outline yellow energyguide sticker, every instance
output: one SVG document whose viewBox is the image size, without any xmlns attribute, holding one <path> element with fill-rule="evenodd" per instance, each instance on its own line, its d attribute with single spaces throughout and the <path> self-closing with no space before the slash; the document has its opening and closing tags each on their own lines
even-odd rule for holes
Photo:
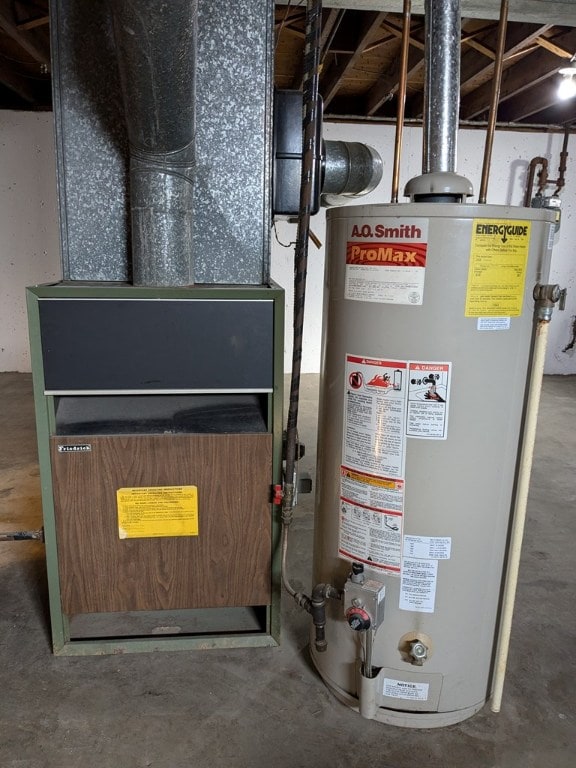
<svg viewBox="0 0 576 768">
<path fill-rule="evenodd" d="M 198 495 L 196 486 L 162 486 L 153 487 L 121 488 L 117 490 L 118 526 L 120 539 L 135 538 L 190 536 L 198 536 Z"/>
<path fill-rule="evenodd" d="M 512 317 L 521 316 L 522 310 L 530 237 L 531 221 L 522 220 L 473 219 L 473 225 L 465 310 L 465 317 Z"/>
</svg>

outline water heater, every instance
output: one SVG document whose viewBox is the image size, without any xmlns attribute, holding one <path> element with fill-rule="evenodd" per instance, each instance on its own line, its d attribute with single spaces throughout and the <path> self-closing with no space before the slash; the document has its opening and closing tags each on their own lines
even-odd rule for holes
<svg viewBox="0 0 576 768">
<path fill-rule="evenodd" d="M 477 712 L 490 697 L 500 621 L 502 595 L 535 328 L 533 290 L 537 284 L 547 283 L 553 235 L 553 216 L 547 211 L 491 205 L 413 203 L 346 207 L 329 210 L 319 428 L 314 582 L 331 584 L 342 590 L 342 599 L 327 604 L 325 652 L 311 644 L 314 663 L 325 682 L 339 698 L 368 717 L 398 726 L 433 727 L 455 723 Z"/>
</svg>

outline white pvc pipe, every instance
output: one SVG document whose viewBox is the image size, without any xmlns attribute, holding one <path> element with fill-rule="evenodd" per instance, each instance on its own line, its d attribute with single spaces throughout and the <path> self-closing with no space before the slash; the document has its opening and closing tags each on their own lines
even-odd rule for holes
<svg viewBox="0 0 576 768">
<path fill-rule="evenodd" d="M 491 711 L 497 714 L 500 710 L 508 656 L 513 615 L 526 515 L 528 495 L 536 434 L 549 324 L 549 320 L 539 320 L 537 325 L 529 390 L 518 481 L 508 559 L 508 565 L 499 634 L 491 704 Z"/>
</svg>

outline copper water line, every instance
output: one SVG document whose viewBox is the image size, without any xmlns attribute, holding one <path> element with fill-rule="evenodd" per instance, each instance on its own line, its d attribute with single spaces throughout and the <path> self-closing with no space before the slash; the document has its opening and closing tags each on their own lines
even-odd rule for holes
<svg viewBox="0 0 576 768">
<path fill-rule="evenodd" d="M 530 160 L 528 177 L 525 190 L 525 194 L 523 203 L 524 207 L 531 207 L 532 191 L 534 184 L 534 180 L 537 166 L 541 165 L 542 169 L 539 175 L 539 188 L 545 186 L 547 177 L 548 162 L 546 158 L 538 156 Z"/>
<path fill-rule="evenodd" d="M 407 83 L 407 72 L 411 15 L 411 0 L 404 0 L 403 9 L 403 25 L 398 93 L 398 107 L 396 125 L 394 152 L 394 161 L 392 179 L 391 203 L 398 203 L 398 197 L 400 166 L 406 97 Z"/>
<path fill-rule="evenodd" d="M 500 93 L 506 36 L 508 15 L 508 0 L 502 0 L 501 4 L 494 72 L 491 102 L 486 137 L 482 174 L 478 202 L 485 205 L 486 200 L 488 181 L 490 166 Z"/>
</svg>

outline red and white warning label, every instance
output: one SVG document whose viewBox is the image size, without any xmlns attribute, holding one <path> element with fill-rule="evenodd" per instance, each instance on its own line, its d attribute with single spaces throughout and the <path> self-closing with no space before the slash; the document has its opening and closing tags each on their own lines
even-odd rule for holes
<svg viewBox="0 0 576 768">
<path fill-rule="evenodd" d="M 346 254 L 345 299 L 386 303 L 422 305 L 423 301 L 428 233 L 428 219 L 416 218 L 410 221 L 388 220 L 384 223 L 372 222 L 367 223 L 357 222 L 350 225 Z"/>
<path fill-rule="evenodd" d="M 399 574 L 401 569 L 406 467 L 406 446 L 408 438 L 444 440 L 447 436 L 452 363 L 378 359 L 348 354 L 345 363 L 344 423 L 340 486 L 340 521 L 339 554 L 344 558 L 366 563 L 373 567 Z M 430 572 L 426 571 L 424 582 L 426 599 L 411 610 L 433 611 L 434 593 Z M 406 596 L 414 582 L 415 576 L 406 571 Z M 405 597 L 404 602 L 411 605 L 412 598 Z M 406 563 L 410 553 L 403 552 Z"/>
<path fill-rule="evenodd" d="M 343 558 L 368 564 L 372 567 L 399 574 L 401 562 L 404 481 L 360 473 L 352 470 L 348 467 L 341 466 L 341 504 L 339 554 Z"/>
<path fill-rule="evenodd" d="M 347 354 L 346 361 L 345 419 L 341 474 L 341 506 L 339 554 L 344 558 L 367 563 L 373 567 L 400 573 L 404 500 L 404 473 L 406 442 L 405 433 L 407 362 L 376 359 Z"/>
<path fill-rule="evenodd" d="M 448 410 L 451 376 L 451 363 L 423 362 L 410 362 L 408 374 L 408 402 L 406 431 L 408 436 L 429 439 L 447 439 Z"/>
<path fill-rule="evenodd" d="M 345 422 L 342 463 L 347 467 L 379 476 L 397 478 L 404 478 L 407 362 L 375 359 L 351 355 L 346 356 Z"/>
</svg>

